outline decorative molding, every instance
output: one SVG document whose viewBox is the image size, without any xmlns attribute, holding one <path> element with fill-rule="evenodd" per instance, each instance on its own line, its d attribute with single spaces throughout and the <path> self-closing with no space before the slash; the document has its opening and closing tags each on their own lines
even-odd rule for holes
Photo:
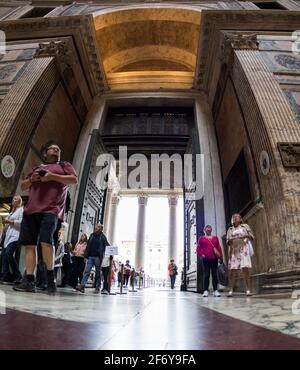
<svg viewBox="0 0 300 370">
<path fill-rule="evenodd" d="M 260 167 L 262 174 L 266 176 L 270 171 L 270 159 L 269 155 L 267 151 L 263 150 L 264 151 L 261 151 L 259 159 L 260 165 Z"/>
<path fill-rule="evenodd" d="M 71 50 L 69 43 L 65 41 L 61 41 L 55 42 L 56 41 L 51 41 L 47 43 L 41 43 L 40 42 L 39 47 L 34 56 L 35 58 L 48 57 L 58 57 L 60 61 L 64 62 L 64 64 L 71 65 L 72 61 L 76 60 Z"/>
<path fill-rule="evenodd" d="M 231 47 L 235 50 L 258 50 L 257 33 L 246 34 L 241 32 L 236 32 L 232 33 L 226 33 L 225 35 L 226 39 L 226 43 L 231 45 Z"/>
<path fill-rule="evenodd" d="M 24 19 L 9 21 L 1 21 L 1 29 L 5 32 L 7 41 L 24 40 L 28 39 L 53 38 L 65 37 L 72 36 L 81 61 L 85 75 L 90 87 L 92 95 L 94 96 L 107 89 L 104 71 L 98 50 L 92 15 L 79 15 L 77 16 L 66 16 L 42 18 Z M 40 50 L 41 55 L 44 54 L 57 52 L 53 44 L 50 46 L 42 46 Z M 63 46 L 58 47 L 62 48 Z"/>
<path fill-rule="evenodd" d="M 293 168 L 299 168 L 300 166 L 300 143 L 291 143 L 285 142 L 287 143 L 280 142 L 282 143 L 278 143 L 278 148 L 281 156 L 282 162 L 284 167 Z"/>
<path fill-rule="evenodd" d="M 246 35 L 263 34 L 269 31 L 274 33 L 277 30 L 292 32 L 296 29 L 300 29 L 300 12 L 294 11 L 289 11 L 281 12 L 275 11 L 239 10 L 229 10 L 225 12 L 221 12 L 217 10 L 208 11 L 204 10 L 201 13 L 201 26 L 199 38 L 198 54 L 197 65 L 195 75 L 195 88 L 206 92 L 210 91 L 211 85 L 214 80 L 212 77 L 214 73 L 215 64 L 213 61 L 217 58 L 225 59 L 220 52 L 220 47 L 224 53 L 225 46 L 221 44 L 225 41 L 223 38 L 225 33 L 230 33 L 230 31 Z M 246 39 L 235 43 L 236 46 L 241 45 L 245 51 L 245 47 L 255 46 L 251 41 Z"/>
</svg>

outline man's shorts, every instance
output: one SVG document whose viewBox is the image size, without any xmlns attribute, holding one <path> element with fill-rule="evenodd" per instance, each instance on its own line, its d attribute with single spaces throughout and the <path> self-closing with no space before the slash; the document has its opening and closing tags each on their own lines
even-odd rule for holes
<svg viewBox="0 0 300 370">
<path fill-rule="evenodd" d="M 53 245 L 53 235 L 55 231 L 57 226 L 58 218 L 56 215 L 49 213 L 36 213 L 28 215 L 24 215 L 22 220 L 19 241 L 21 245 L 37 245 L 38 239 L 40 243 L 45 243 Z"/>
</svg>

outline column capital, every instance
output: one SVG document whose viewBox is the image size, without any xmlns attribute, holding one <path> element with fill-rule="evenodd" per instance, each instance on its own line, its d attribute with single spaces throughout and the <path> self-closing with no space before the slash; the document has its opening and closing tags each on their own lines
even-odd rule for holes
<svg viewBox="0 0 300 370">
<path fill-rule="evenodd" d="M 178 194 L 169 194 L 168 196 L 168 200 L 169 206 L 176 206 L 178 201 Z"/>
<path fill-rule="evenodd" d="M 140 193 L 142 194 L 138 194 L 138 204 L 141 205 L 146 205 L 148 200 L 148 195 L 144 193 Z"/>
<path fill-rule="evenodd" d="M 220 58 L 221 63 L 224 63 L 231 66 L 233 59 L 233 54 L 235 50 L 258 50 L 258 46 L 257 35 L 256 33 L 250 33 L 244 34 L 240 32 L 228 32 L 224 34 L 223 41 L 220 50 L 221 50 L 219 60 Z"/>
<path fill-rule="evenodd" d="M 112 195 L 111 198 L 111 204 L 114 205 L 118 205 L 118 204 L 120 200 L 120 196 L 118 195 Z"/>
<path fill-rule="evenodd" d="M 229 45 L 235 50 L 258 50 L 257 34 L 253 33 L 249 34 L 249 33 L 245 34 L 238 32 L 240 33 L 226 33 L 225 36 L 225 43 Z"/>
<path fill-rule="evenodd" d="M 58 63 L 62 63 L 70 66 L 75 63 L 73 63 L 75 59 L 74 54 L 73 56 L 73 51 L 69 43 L 69 41 L 52 41 L 44 43 L 39 43 L 39 46 L 34 56 L 35 58 L 52 57 L 56 57 L 58 61 Z"/>
</svg>

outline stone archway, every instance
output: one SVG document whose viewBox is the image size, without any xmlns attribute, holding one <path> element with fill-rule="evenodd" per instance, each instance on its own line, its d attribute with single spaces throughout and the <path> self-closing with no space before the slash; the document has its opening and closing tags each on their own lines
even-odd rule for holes
<svg viewBox="0 0 300 370">
<path fill-rule="evenodd" d="M 189 89 L 193 87 L 197 55 L 197 49 L 201 19 L 201 10 L 187 7 L 171 6 L 158 7 L 152 6 L 151 8 L 143 7 L 126 7 L 121 10 L 116 9 L 110 13 L 98 12 L 94 14 L 94 23 L 99 50 L 110 89 L 115 90 L 144 90 L 165 88 L 172 89 Z"/>
</svg>

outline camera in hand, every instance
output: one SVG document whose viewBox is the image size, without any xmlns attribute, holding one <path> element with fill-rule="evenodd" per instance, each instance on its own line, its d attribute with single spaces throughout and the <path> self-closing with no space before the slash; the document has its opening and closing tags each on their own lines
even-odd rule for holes
<svg viewBox="0 0 300 370">
<path fill-rule="evenodd" d="M 46 176 L 44 175 L 48 172 L 44 170 L 39 170 L 38 173 L 39 176 L 41 177 Z"/>
</svg>

